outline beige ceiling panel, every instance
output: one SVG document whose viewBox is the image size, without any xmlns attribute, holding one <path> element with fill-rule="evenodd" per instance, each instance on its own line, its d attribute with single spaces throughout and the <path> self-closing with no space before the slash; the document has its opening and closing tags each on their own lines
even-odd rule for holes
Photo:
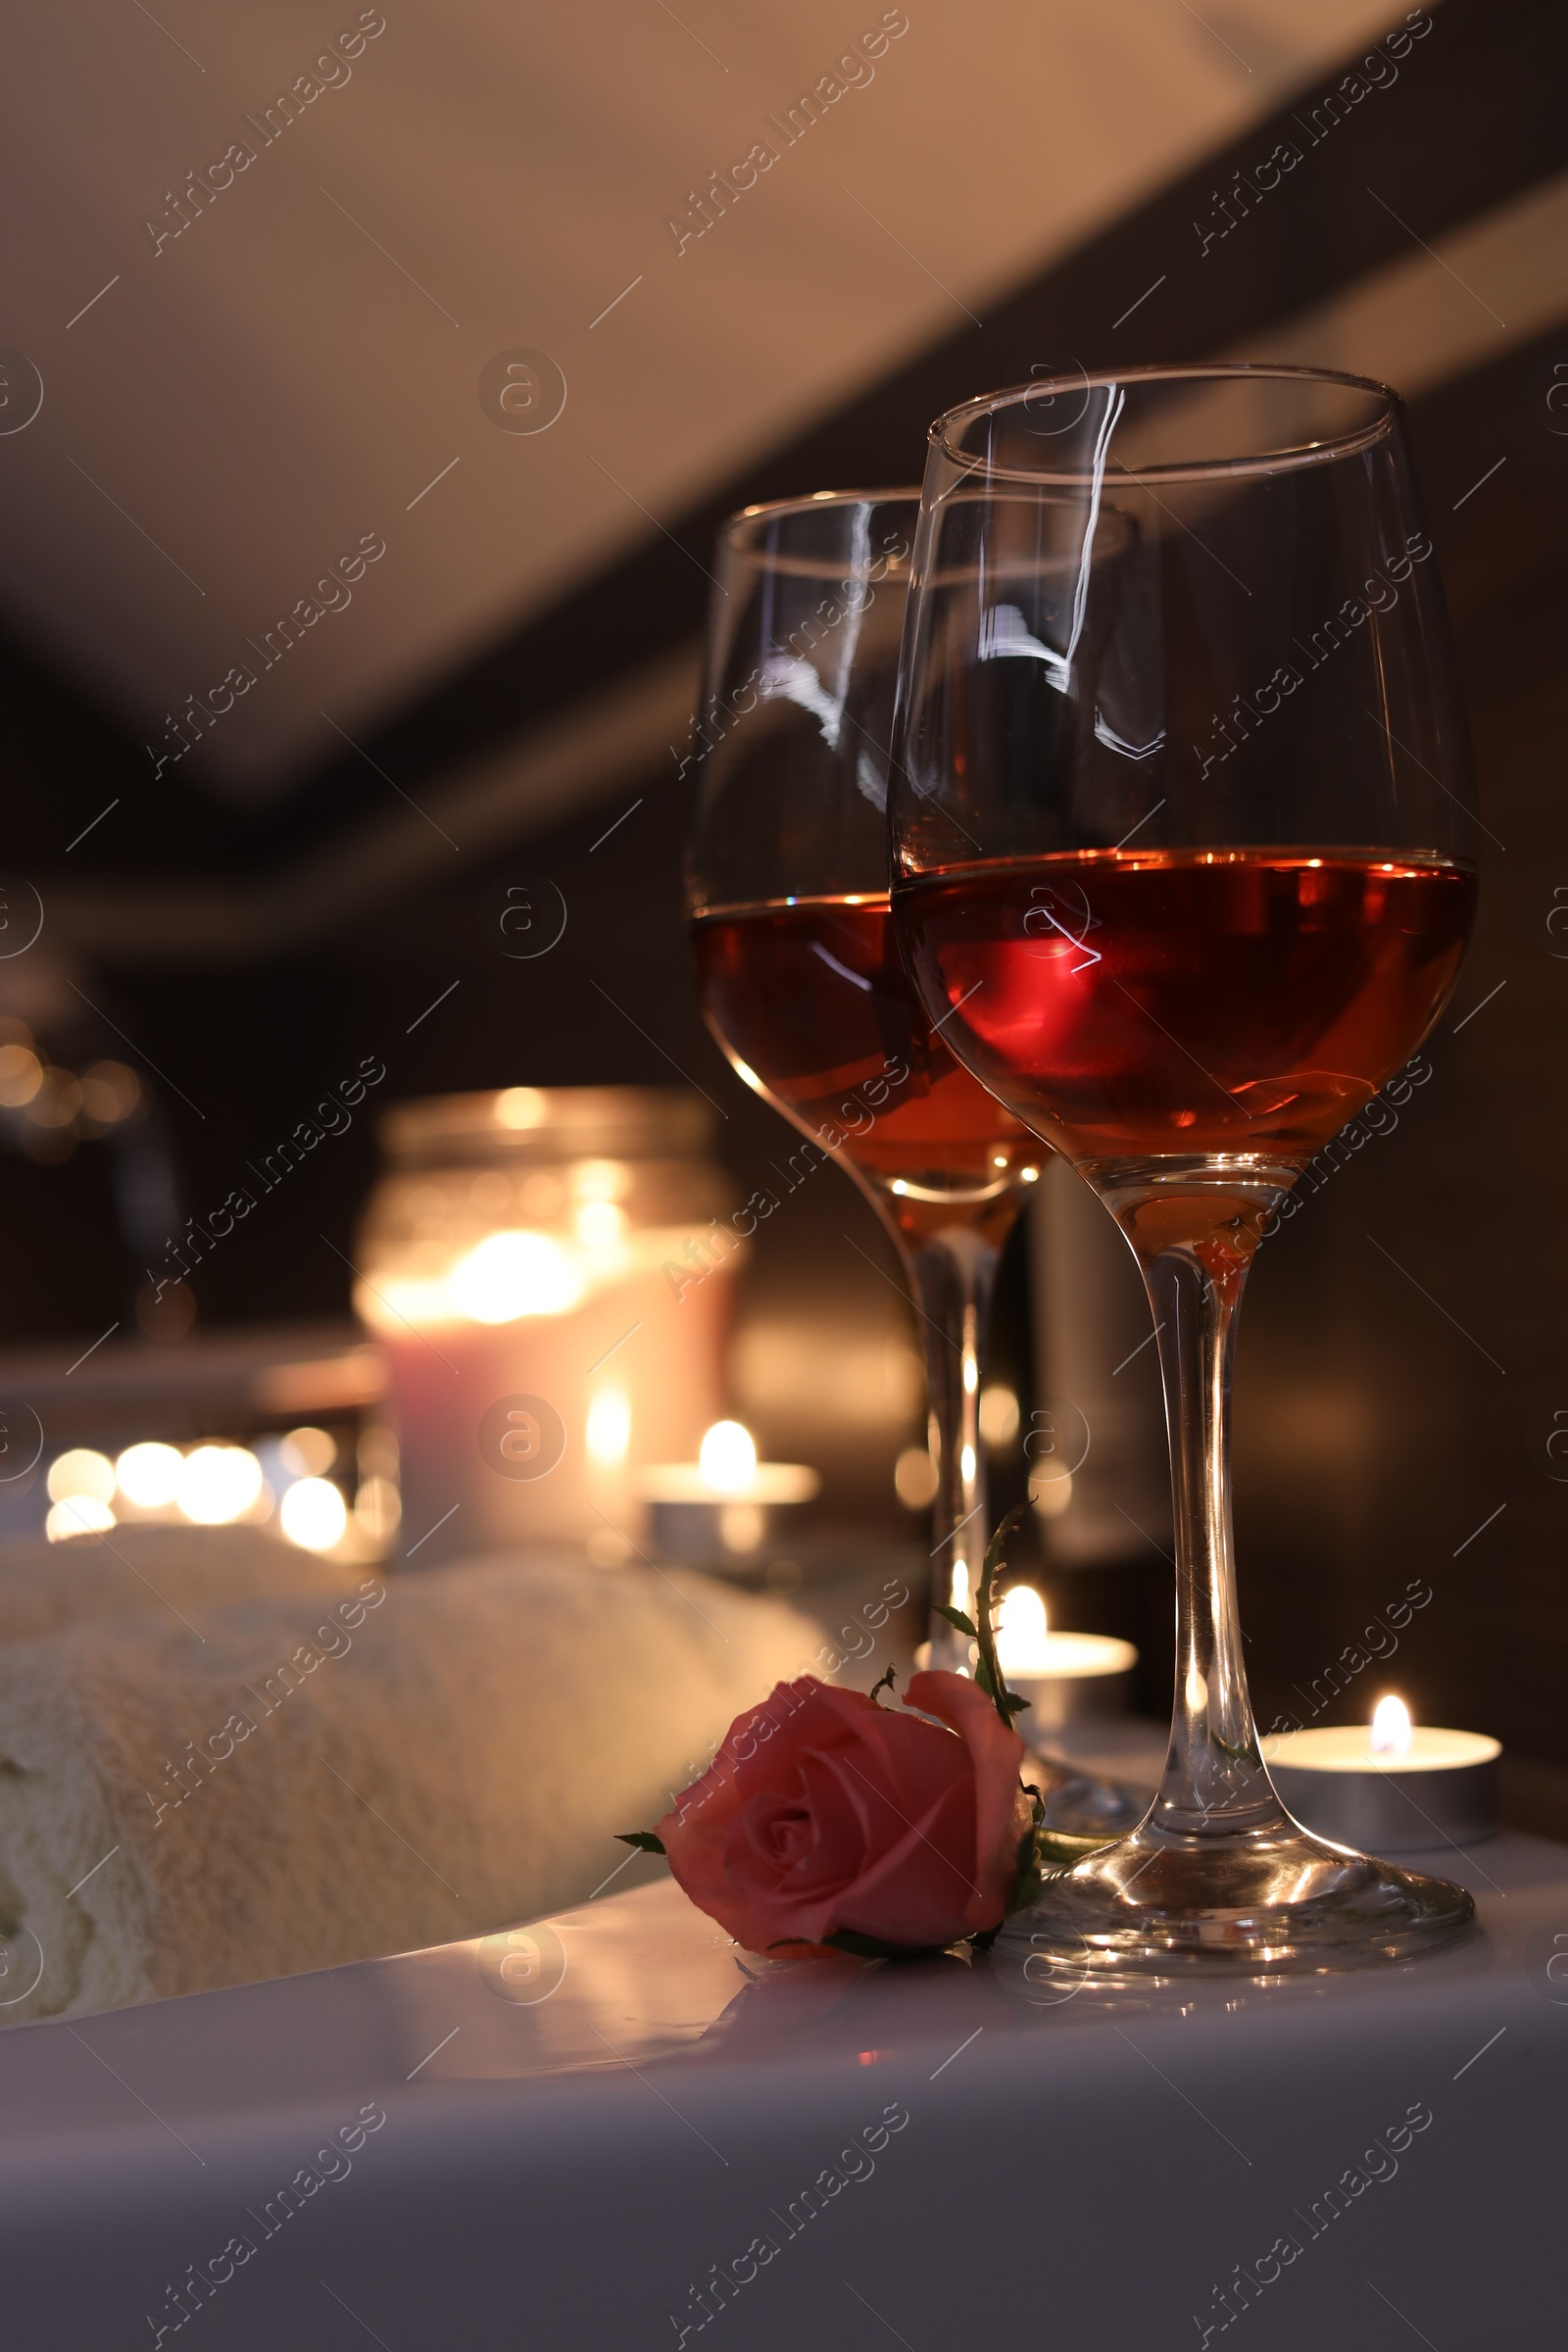
<svg viewBox="0 0 1568 2352">
<path fill-rule="evenodd" d="M 157 11 L 86 0 L 24 13 L 7 34 L 11 88 L 28 91 L 0 154 L 9 270 L 0 339 L 38 371 L 44 404 L 19 430 L 34 378 L 19 367 L 0 416 L 0 595 L 18 626 L 109 700 L 160 757 L 243 795 L 270 792 L 430 680 L 606 563 L 707 489 L 1114 218 L 1386 23 L 1387 6 L 1325 0 L 1306 12 L 1264 0 L 1196 14 L 1176 0 L 909 1 L 907 13 L 851 0 L 728 10 L 710 0 L 579 0 L 570 8 L 461 5 L 273 0 L 248 17 L 164 0 Z M 506 431 L 479 403 L 485 365 L 518 347 L 544 352 L 565 377 L 566 407 L 547 431 Z M 681 251 L 666 223 L 712 172 L 762 144 L 777 158 Z M 790 139 L 789 109 L 831 75 L 847 86 Z M 919 453 L 899 449 L 886 471 L 909 473 Z"/>
</svg>

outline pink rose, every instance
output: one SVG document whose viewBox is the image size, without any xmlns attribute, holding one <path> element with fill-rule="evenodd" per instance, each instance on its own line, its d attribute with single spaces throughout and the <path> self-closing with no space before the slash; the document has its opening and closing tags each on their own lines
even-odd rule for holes
<svg viewBox="0 0 1568 2352">
<path fill-rule="evenodd" d="M 908 1949 L 938 1947 L 999 1924 L 1015 1878 L 1019 1840 L 1030 1819 L 1018 1783 L 1023 1744 L 972 1680 L 936 1670 L 910 1678 L 907 1714 L 808 1676 L 776 1687 L 766 1702 L 734 1722 L 710 1771 L 682 1794 L 658 1828 L 674 1876 L 690 1898 L 747 1947 L 761 1953 L 781 1944 L 823 1951 L 825 1936 L 844 1931 Z"/>
</svg>

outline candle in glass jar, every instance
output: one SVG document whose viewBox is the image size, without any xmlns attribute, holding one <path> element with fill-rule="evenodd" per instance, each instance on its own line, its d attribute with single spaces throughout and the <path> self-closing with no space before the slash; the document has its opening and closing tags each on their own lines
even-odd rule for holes
<svg viewBox="0 0 1568 2352">
<path fill-rule="evenodd" d="M 660 1090 L 514 1088 L 394 1106 L 381 1123 L 393 1165 L 370 1199 L 356 1251 L 358 1310 L 384 1346 L 402 1448 L 403 1554 L 420 1568 L 449 1557 L 528 1541 L 575 1540 L 604 1562 L 633 1557 L 643 1537 L 634 1483 L 639 1465 L 690 1449 L 717 1410 L 728 1276 L 742 1250 L 693 1236 L 724 1199 L 722 1173 L 705 1157 L 713 1118 L 703 1102 Z"/>
</svg>

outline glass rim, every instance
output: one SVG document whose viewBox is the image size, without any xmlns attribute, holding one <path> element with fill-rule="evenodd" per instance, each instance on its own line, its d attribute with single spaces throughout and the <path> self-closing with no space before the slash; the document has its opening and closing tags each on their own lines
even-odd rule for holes
<svg viewBox="0 0 1568 2352">
<path fill-rule="evenodd" d="M 1075 370 L 977 395 L 941 414 L 928 428 L 928 444 L 961 471 L 997 480 L 1080 486 L 1114 478 L 1137 482 L 1195 481 L 1296 470 L 1356 454 L 1393 434 L 1404 408 L 1399 394 L 1380 380 L 1341 370 L 1269 362 L 1199 362 Z M 1198 390 L 1205 386 L 1267 383 L 1304 383 L 1356 391 L 1373 399 L 1377 411 L 1367 421 L 1341 433 L 1281 449 L 1220 458 L 1162 462 L 1146 466 L 1020 465 L 1002 465 L 956 444 L 954 433 L 978 417 L 1021 407 L 1041 396 L 1129 385 L 1164 383 Z"/>
<path fill-rule="evenodd" d="M 827 490 L 749 505 L 732 513 L 726 519 L 723 530 L 725 542 L 736 547 L 743 544 L 740 526 L 797 514 L 802 516 L 847 507 L 907 504 L 917 510 L 922 496 L 919 484 L 886 488 Z"/>
</svg>

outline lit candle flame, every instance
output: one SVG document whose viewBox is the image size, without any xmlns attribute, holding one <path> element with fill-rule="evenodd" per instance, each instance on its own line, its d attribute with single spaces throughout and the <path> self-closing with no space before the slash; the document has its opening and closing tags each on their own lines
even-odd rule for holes
<svg viewBox="0 0 1568 2352">
<path fill-rule="evenodd" d="M 618 1389 L 607 1388 L 594 1395 L 586 1418 L 585 1440 L 588 1452 L 599 1462 L 612 1464 L 622 1460 L 628 1449 L 631 1426 L 631 1410 L 628 1398 Z"/>
<path fill-rule="evenodd" d="M 726 1419 L 711 1426 L 702 1440 L 699 1451 L 699 1465 L 704 1480 L 717 1492 L 728 1494 L 740 1494 L 755 1483 L 757 1464 L 756 1446 L 748 1430 L 738 1422 Z"/>
<path fill-rule="evenodd" d="M 1023 1584 L 1009 1589 L 1002 1597 L 997 1622 L 998 1658 L 1004 1675 L 1037 1675 L 1049 1672 L 1048 1622 L 1044 1599 L 1032 1587 Z"/>
<path fill-rule="evenodd" d="M 1412 1727 L 1409 1712 L 1403 1701 L 1396 1695 L 1383 1696 L 1377 1703 L 1372 1717 L 1369 1739 L 1369 1749 L 1372 1754 L 1398 1755 L 1408 1754 L 1412 1744 Z"/>
<path fill-rule="evenodd" d="M 522 1230 L 504 1230 L 489 1234 L 452 1267 L 446 1281 L 451 1302 L 470 1321 L 493 1326 L 528 1315 L 552 1315 L 569 1311 L 578 1304 L 583 1289 L 581 1272 L 568 1250 L 550 1235 Z"/>
</svg>

